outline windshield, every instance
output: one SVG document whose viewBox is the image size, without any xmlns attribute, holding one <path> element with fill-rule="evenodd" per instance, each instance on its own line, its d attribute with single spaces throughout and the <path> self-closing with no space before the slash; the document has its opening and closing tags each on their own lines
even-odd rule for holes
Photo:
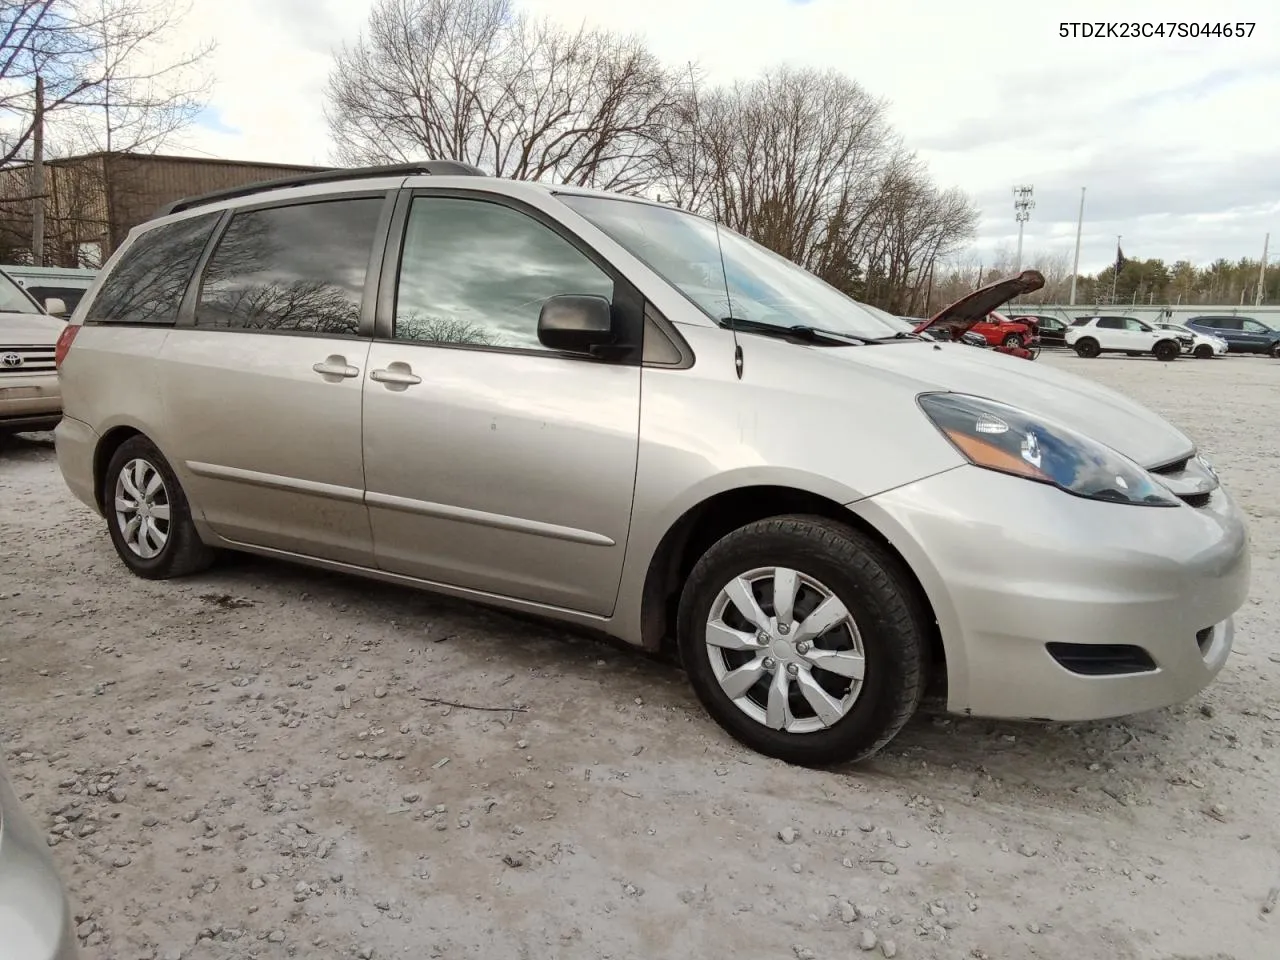
<svg viewBox="0 0 1280 960">
<path fill-rule="evenodd" d="M 714 222 L 678 209 L 619 199 L 563 194 L 559 198 L 672 284 L 712 319 L 720 322 L 730 317 L 783 328 L 801 325 L 851 336 L 875 339 L 892 337 L 901 329 L 795 264 L 723 226 L 717 232 Z"/>
<path fill-rule="evenodd" d="M 0 312 L 31 314 L 41 314 L 40 310 L 19 286 L 6 274 L 0 271 Z"/>
</svg>

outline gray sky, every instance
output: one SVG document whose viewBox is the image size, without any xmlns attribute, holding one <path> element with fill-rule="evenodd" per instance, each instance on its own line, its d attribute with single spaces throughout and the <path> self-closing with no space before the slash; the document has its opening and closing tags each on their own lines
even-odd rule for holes
<svg viewBox="0 0 1280 960">
<path fill-rule="evenodd" d="M 1217 257 L 1259 257 L 1265 231 L 1273 232 L 1272 254 L 1280 258 L 1280 74 L 1280 11 L 1272 0 L 1072 2 L 1061 0 L 902 0 L 880 5 L 842 0 L 649 0 L 633 5 L 595 0 L 523 0 L 524 7 L 573 27 L 583 23 L 644 35 L 658 54 L 674 64 L 697 60 L 715 82 L 749 77 L 765 66 L 787 63 L 839 68 L 889 104 L 889 117 L 910 148 L 919 151 L 939 184 L 966 189 L 983 210 L 975 257 L 1016 241 L 1011 188 L 1020 183 L 1034 184 L 1036 205 L 1025 236 L 1026 263 L 1038 252 L 1072 252 L 1081 186 L 1087 189 L 1081 270 L 1092 273 L 1113 260 L 1117 233 L 1127 256 L 1208 262 Z M 174 145 L 229 158 L 324 163 L 331 160 L 321 106 L 332 46 L 355 37 L 366 19 L 370 0 L 197 0 L 183 38 L 215 37 L 220 46 L 212 65 L 216 86 L 202 123 Z M 1062 39 L 1059 22 L 1119 19 L 1140 23 L 1256 22 L 1251 37 Z"/>
</svg>

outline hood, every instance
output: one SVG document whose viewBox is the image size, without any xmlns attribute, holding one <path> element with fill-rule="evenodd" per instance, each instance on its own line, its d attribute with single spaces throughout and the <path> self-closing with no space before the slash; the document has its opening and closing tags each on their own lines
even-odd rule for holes
<svg viewBox="0 0 1280 960">
<path fill-rule="evenodd" d="M 1016 276 L 996 282 L 967 295 L 948 306 L 916 328 L 915 333 L 931 330 L 945 329 L 953 340 L 958 340 L 961 336 L 993 311 L 1015 297 L 1041 289 L 1045 284 L 1045 277 L 1037 270 L 1026 270 Z"/>
<path fill-rule="evenodd" d="M 1193 453 L 1194 443 L 1173 425 L 1126 396 L 1093 381 L 1044 365 L 961 344 L 899 341 L 876 346 L 843 348 L 813 347 L 846 371 L 849 363 L 864 368 L 869 378 L 894 381 L 907 392 L 946 391 L 969 394 L 1005 403 L 1063 425 L 1115 449 L 1147 468 L 1162 466 Z M 849 373 L 832 370 L 834 374 L 843 377 Z"/>
<path fill-rule="evenodd" d="M 66 321 L 44 314 L 2 312 L 0 316 L 0 346 L 53 346 L 66 325 Z"/>
</svg>

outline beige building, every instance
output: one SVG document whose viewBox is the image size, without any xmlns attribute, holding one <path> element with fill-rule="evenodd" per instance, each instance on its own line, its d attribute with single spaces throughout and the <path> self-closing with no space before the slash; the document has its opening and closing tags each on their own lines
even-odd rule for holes
<svg viewBox="0 0 1280 960">
<path fill-rule="evenodd" d="M 181 198 L 327 168 L 282 164 L 270 164 L 181 156 L 100 152 L 45 162 L 45 266 L 99 266 L 121 242 L 133 226 L 150 218 L 160 206 Z M 32 208 L 31 165 L 25 164 L 0 170 L 0 263 L 30 262 Z"/>
</svg>

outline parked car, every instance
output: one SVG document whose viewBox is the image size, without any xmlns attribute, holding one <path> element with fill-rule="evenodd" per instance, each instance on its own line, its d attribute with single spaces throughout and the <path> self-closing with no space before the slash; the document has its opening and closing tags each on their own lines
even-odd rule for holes
<svg viewBox="0 0 1280 960">
<path fill-rule="evenodd" d="M 61 418 L 61 401 L 54 353 L 58 336 L 65 328 L 66 322 L 51 315 L 0 269 L 0 437 L 13 432 L 51 430 Z M 56 312 L 66 306 L 56 298 L 51 298 L 45 306 Z"/>
<path fill-rule="evenodd" d="M 993 310 L 973 324 L 969 329 L 982 336 L 991 347 L 1002 346 L 1008 348 L 1029 347 L 1038 342 L 1035 324 L 1021 319 L 1011 319 Z"/>
<path fill-rule="evenodd" d="M 6 265 L 3 269 L 38 302 L 42 304 L 51 299 L 61 302 L 63 309 L 55 312 L 60 316 L 69 316 L 92 284 L 97 271 L 85 268 L 39 267 L 20 265 Z"/>
<path fill-rule="evenodd" d="M 1066 344 L 1074 349 L 1080 357 L 1092 358 L 1108 352 L 1121 353 L 1137 356 L 1149 353 L 1164 362 L 1176 360 L 1184 350 L 1193 347 L 1192 337 L 1157 329 L 1136 318 L 1116 316 L 1095 316 L 1077 319 L 1065 334 Z"/>
<path fill-rule="evenodd" d="M 74 960 L 79 954 L 68 897 L 50 856 L 46 840 L 20 806 L 0 760 L 0 956 L 5 960 Z"/>
<path fill-rule="evenodd" d="M 1040 289 L 1044 283 L 1044 278 L 1038 271 L 1028 270 L 1018 276 L 967 295 L 944 308 L 937 314 L 917 327 L 916 332 L 928 332 L 937 338 L 960 341 L 970 345 L 986 347 L 1024 359 L 1035 359 L 1041 349 L 1032 324 L 1013 325 L 994 310 L 1010 298 Z M 1020 332 L 1007 339 L 992 330 L 1008 332 L 1016 327 Z"/>
<path fill-rule="evenodd" d="M 1042 346 L 1065 347 L 1065 333 L 1068 328 L 1067 322 L 1060 318 L 1048 315 L 1027 314 L 1029 315 L 1018 315 L 1013 318 L 1016 322 L 1033 323 Z"/>
<path fill-rule="evenodd" d="M 1218 337 L 1226 341 L 1233 353 L 1260 353 L 1280 358 L 1280 331 L 1256 319 L 1237 316 L 1203 316 L 1189 319 L 1185 326 L 1202 333 Z"/>
<path fill-rule="evenodd" d="M 1180 340 L 1185 345 L 1189 337 L 1191 342 L 1188 350 L 1195 358 L 1206 359 L 1226 355 L 1229 349 L 1227 341 L 1217 336 L 1201 332 L 1181 324 L 1174 323 L 1170 321 L 1162 321 L 1154 324 L 1155 329 L 1167 331 L 1179 336 Z"/>
<path fill-rule="evenodd" d="M 1233 616 L 1250 589 L 1246 521 L 1185 434 L 1125 396 L 1095 383 L 988 351 L 908 336 L 798 266 L 708 219 L 641 198 L 480 175 L 462 164 L 438 161 L 396 167 L 322 172 L 180 202 L 130 232 L 58 343 L 65 415 L 55 434 L 59 467 L 72 493 L 103 516 L 119 560 L 139 577 L 159 579 L 200 574 L 223 547 L 391 581 L 588 627 L 654 651 L 673 641 L 699 700 L 728 732 L 755 750 L 802 765 L 858 760 L 884 747 L 913 713 L 932 675 L 958 714 L 1069 720 L 1121 715 L 1188 699 L 1213 679 L 1231 652 Z M 1026 274 L 975 292 L 960 313 L 981 314 L 1027 286 Z"/>
</svg>

